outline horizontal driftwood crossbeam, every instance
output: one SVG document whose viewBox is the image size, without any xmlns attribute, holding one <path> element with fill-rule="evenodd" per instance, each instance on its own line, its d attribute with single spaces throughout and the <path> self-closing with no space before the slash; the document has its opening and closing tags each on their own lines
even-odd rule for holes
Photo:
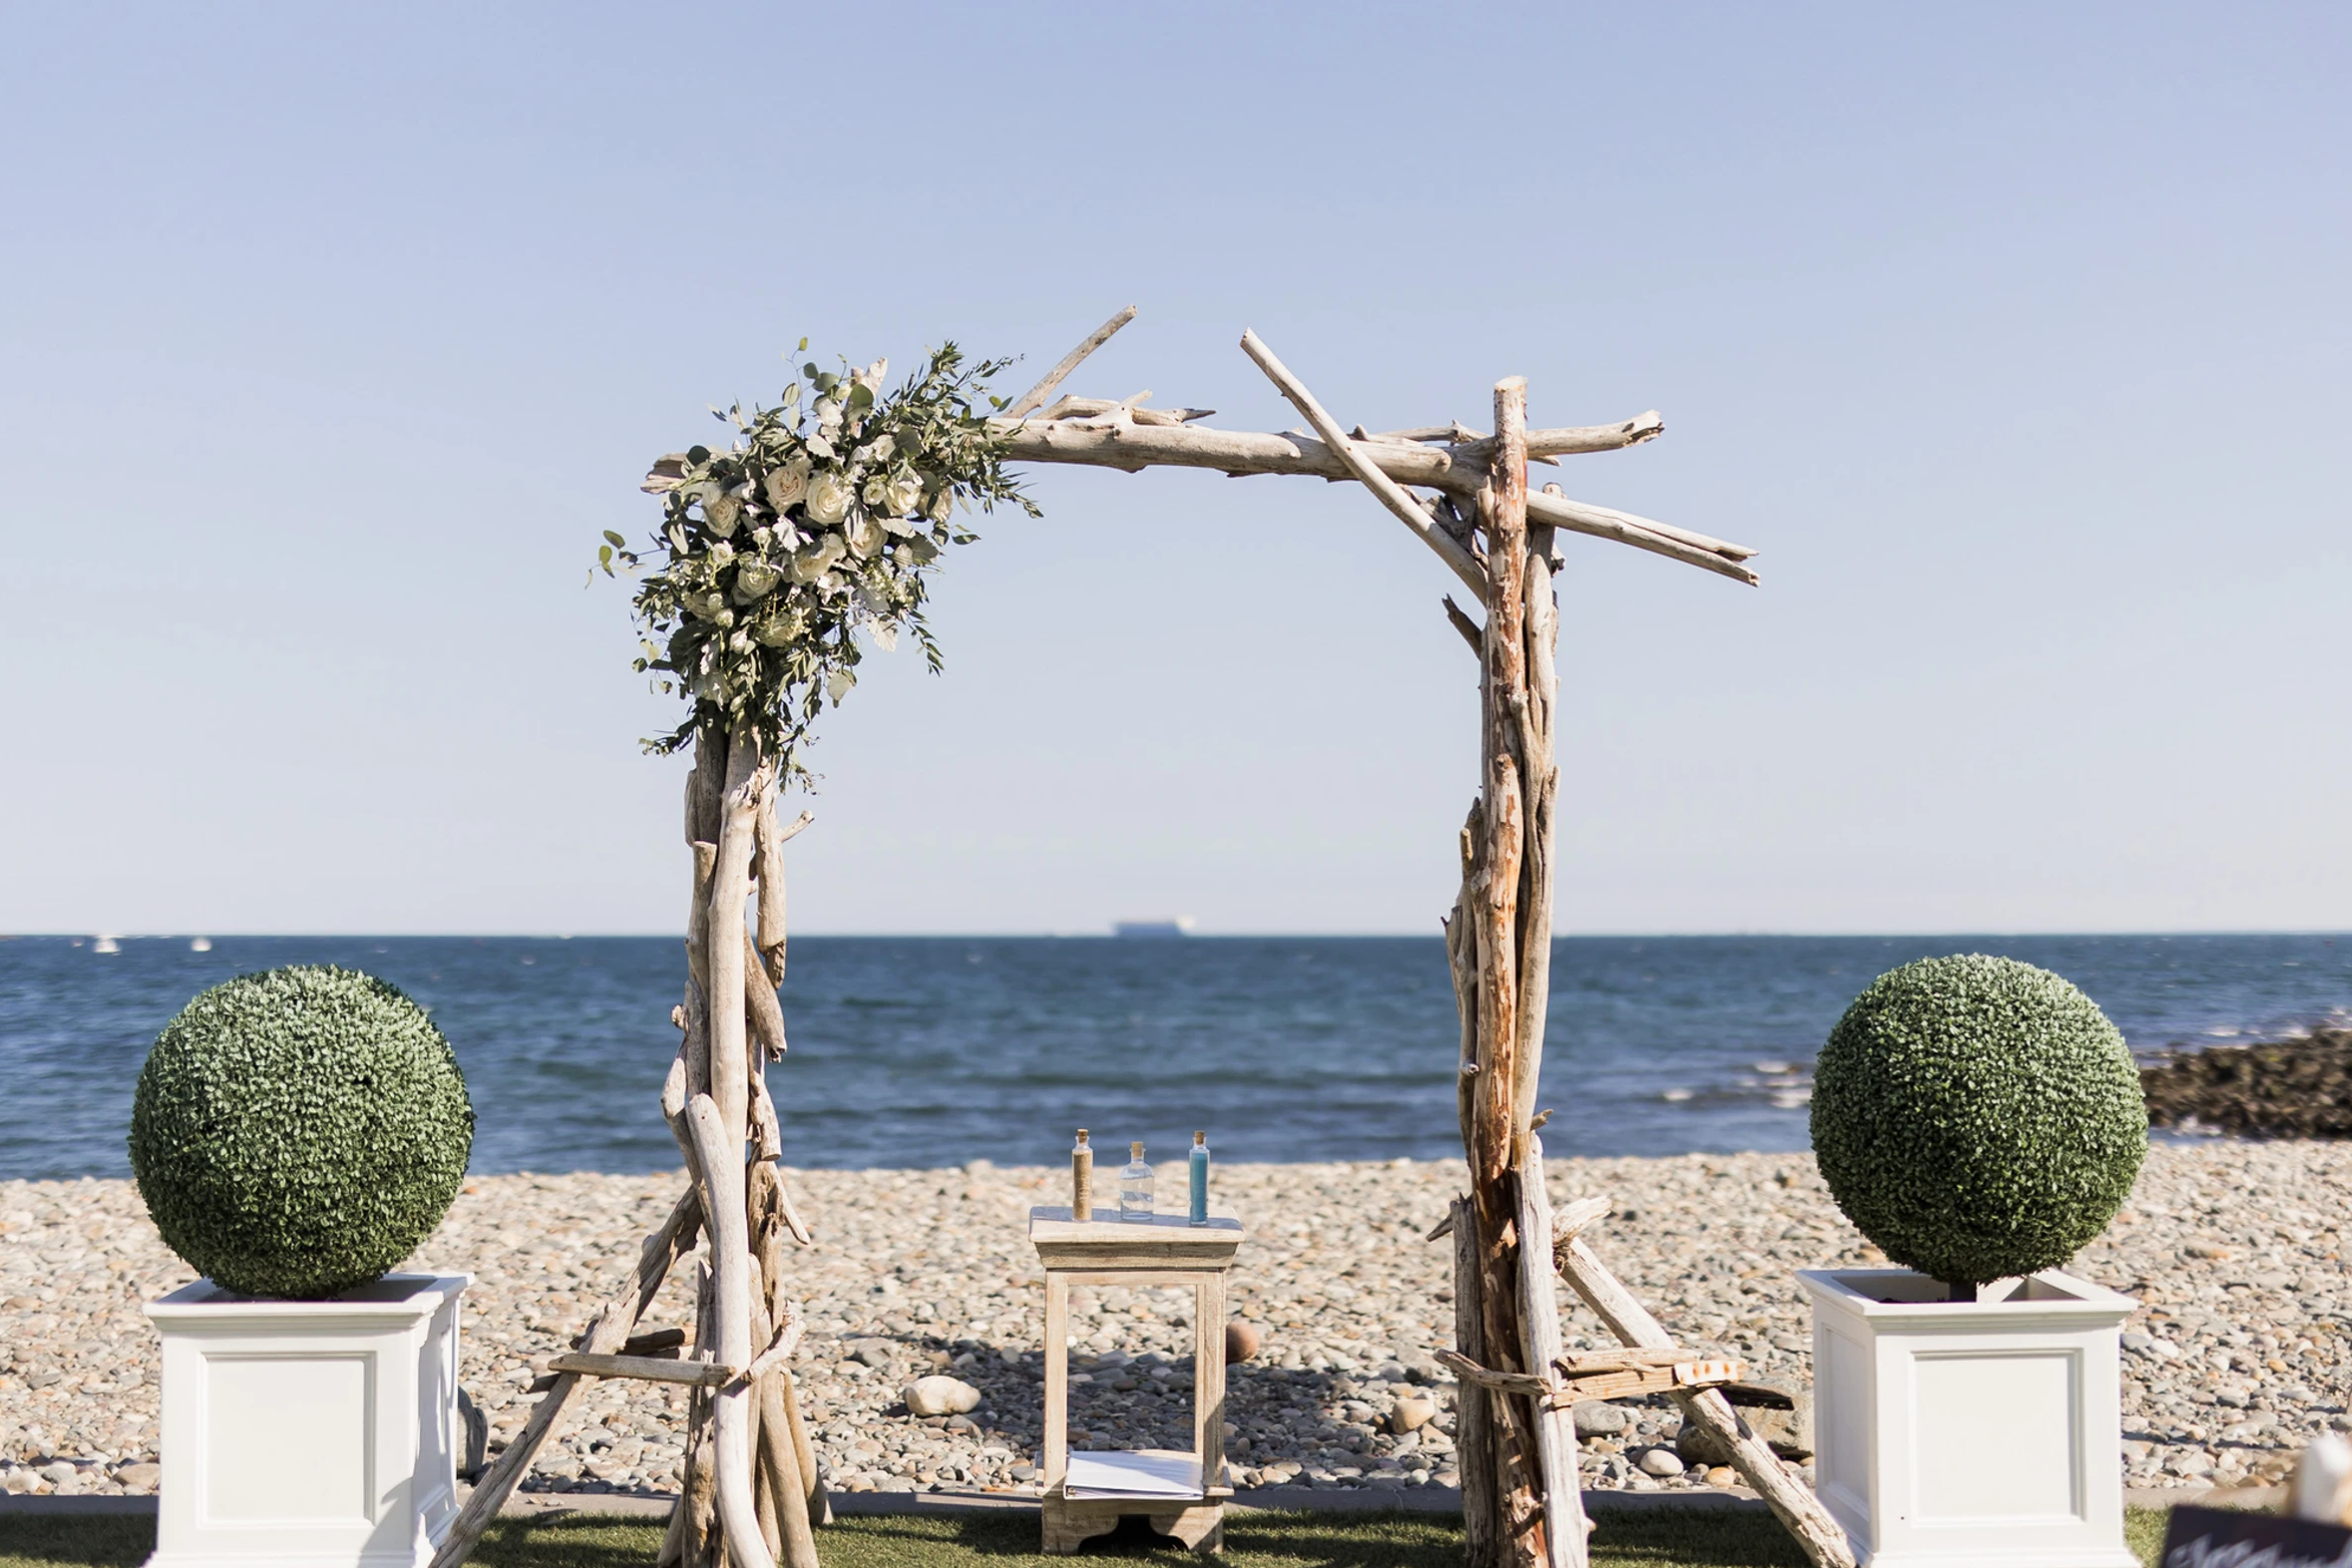
<svg viewBox="0 0 2352 1568">
<path fill-rule="evenodd" d="M 719 1363 L 635 1356 L 595 1355 L 575 1352 L 553 1357 L 548 1365 L 551 1372 L 679 1383 L 715 1388 L 723 1386 L 735 1377 L 737 1370 Z"/>
<path fill-rule="evenodd" d="M 1006 460 L 1110 467 L 1137 473 L 1146 467 L 1192 467 L 1239 477 L 1264 474 L 1306 475 L 1344 482 L 1357 477 L 1344 456 L 1315 436 L 1226 430 L 1197 424 L 1161 425 L 1093 418 L 1082 421 L 994 420 L 990 428 L 1006 441 Z M 1745 563 L 1756 551 L 1674 526 L 1546 492 L 1527 496 L 1528 522 L 1614 541 L 1686 562 L 1753 585 L 1759 578 Z M 1393 482 L 1472 498 L 1485 483 L 1484 441 L 1442 446 L 1376 439 L 1357 443 L 1357 452 Z M 1614 425 L 1531 433 L 1550 437 L 1554 453 L 1610 450 L 1648 439 L 1663 427 L 1654 414 Z"/>
<path fill-rule="evenodd" d="M 1435 1359 L 1462 1379 L 1501 1394 L 1536 1399 L 1543 1408 L 1560 1409 L 1588 1399 L 1618 1399 L 1674 1390 L 1691 1390 L 1737 1382 L 1746 1376 L 1747 1367 L 1738 1361 L 1696 1359 L 1678 1348 L 1624 1352 L 1574 1353 L 1561 1357 L 1554 1365 L 1558 1377 L 1492 1371 L 1449 1349 L 1436 1352 Z"/>
</svg>

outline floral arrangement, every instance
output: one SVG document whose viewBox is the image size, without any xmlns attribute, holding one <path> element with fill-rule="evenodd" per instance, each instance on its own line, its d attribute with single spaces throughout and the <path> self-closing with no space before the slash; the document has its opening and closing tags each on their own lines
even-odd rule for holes
<svg viewBox="0 0 2352 1568">
<path fill-rule="evenodd" d="M 989 413 L 1006 405 L 984 386 L 1008 361 L 966 363 L 956 344 L 930 352 L 924 372 L 885 396 L 886 360 L 837 374 L 802 365 L 811 398 L 804 407 L 799 381 L 785 388 L 776 406 L 711 410 L 735 432 L 724 450 L 701 445 L 659 460 L 642 488 L 663 497 L 663 519 L 650 548 L 637 552 L 608 530 L 597 564 L 645 574 L 633 599 L 643 654 L 633 663 L 659 690 L 688 696 L 693 711 L 673 732 L 645 744 L 662 754 L 682 749 L 700 728 L 757 730 L 785 782 L 809 775 L 798 754 L 824 706 L 839 704 L 855 683 L 863 636 L 887 652 L 911 632 L 935 673 L 943 661 L 925 620 L 926 577 L 948 547 L 978 538 L 954 518 L 957 510 L 1012 502 L 1034 517 L 1038 510 L 1002 471 L 1003 443 L 988 430 Z"/>
</svg>

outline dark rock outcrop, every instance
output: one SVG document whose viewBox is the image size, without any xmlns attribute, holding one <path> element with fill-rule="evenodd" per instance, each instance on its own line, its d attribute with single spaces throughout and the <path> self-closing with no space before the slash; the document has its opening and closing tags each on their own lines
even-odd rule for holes
<svg viewBox="0 0 2352 1568">
<path fill-rule="evenodd" d="M 2141 1069 L 2152 1125 L 2186 1126 L 2242 1136 L 2332 1138 L 2352 1137 L 2352 1029 L 2319 1029 L 2306 1036 L 2244 1046 L 2224 1046 L 2166 1056 Z"/>
</svg>

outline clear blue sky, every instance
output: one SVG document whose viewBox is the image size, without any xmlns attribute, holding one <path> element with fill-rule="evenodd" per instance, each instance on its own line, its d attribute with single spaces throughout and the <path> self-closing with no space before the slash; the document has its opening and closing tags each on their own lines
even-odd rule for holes
<svg viewBox="0 0 2352 1568">
<path fill-rule="evenodd" d="M 636 751 L 671 715 L 634 675 L 624 591 L 581 583 L 600 529 L 645 530 L 644 461 L 706 432 L 705 403 L 778 393 L 790 345 L 906 364 L 930 341 L 1026 356 L 1017 385 L 1120 304 L 1144 312 L 1075 386 L 1219 408 L 1218 424 L 1280 429 L 1296 419 L 1234 345 L 1254 326 L 1347 423 L 1483 422 L 1493 380 L 1524 373 L 1538 424 L 1666 412 L 1665 439 L 1554 474 L 1572 494 L 1762 547 L 1760 590 L 1596 541 L 1572 540 L 1563 588 L 1563 930 L 1592 932 L 2337 928 L 2352 926 L 2346 628 L 2352 514 L 2352 13 L 2336 6 L 1190 6 L 16 7 L 0 62 L 0 931 L 674 931 L 684 911 L 676 765 Z M 1355 486 L 1040 471 L 1044 522 L 1000 516 L 937 585 L 947 676 L 886 656 L 822 735 L 819 824 L 795 846 L 795 921 L 805 931 L 1049 931 L 1186 912 L 1211 931 L 1429 932 L 1451 896 L 1453 835 L 1474 785 L 1472 664 L 1436 609 L 1446 574 Z"/>
</svg>

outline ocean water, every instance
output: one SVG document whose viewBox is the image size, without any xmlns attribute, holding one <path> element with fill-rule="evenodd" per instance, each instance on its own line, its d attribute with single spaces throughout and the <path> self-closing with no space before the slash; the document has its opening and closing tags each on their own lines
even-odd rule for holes
<svg viewBox="0 0 2352 1568">
<path fill-rule="evenodd" d="M 1453 1093 L 1458 1024 L 1438 939 L 898 939 L 796 938 L 783 998 L 792 1050 L 770 1073 L 792 1165 L 841 1167 L 1059 1162 L 1082 1124 L 1110 1164 L 1138 1137 L 1154 1159 L 1178 1157 L 1197 1127 L 1227 1161 L 1427 1158 L 1458 1154 Z M 662 1170 L 679 1162 L 655 1102 L 678 1037 L 667 1019 L 684 978 L 676 939 L 220 938 L 198 953 L 188 937 L 125 939 L 110 953 L 89 938 L 0 939 L 0 1179 L 123 1175 L 130 1100 L 148 1044 L 193 993 L 233 975 L 294 963 L 336 963 L 387 978 L 428 1007 L 459 1053 L 478 1112 L 476 1171 Z M 2138 1051 L 2275 1035 L 2344 1017 L 2352 999 L 2352 935 L 1564 939 L 1557 943 L 1542 1094 L 1550 1153 L 1607 1155 L 1804 1148 L 1811 1056 L 1849 999 L 1880 971 L 1922 956 L 1976 951 L 2012 956 L 2063 973 L 2100 1001 Z"/>
</svg>

